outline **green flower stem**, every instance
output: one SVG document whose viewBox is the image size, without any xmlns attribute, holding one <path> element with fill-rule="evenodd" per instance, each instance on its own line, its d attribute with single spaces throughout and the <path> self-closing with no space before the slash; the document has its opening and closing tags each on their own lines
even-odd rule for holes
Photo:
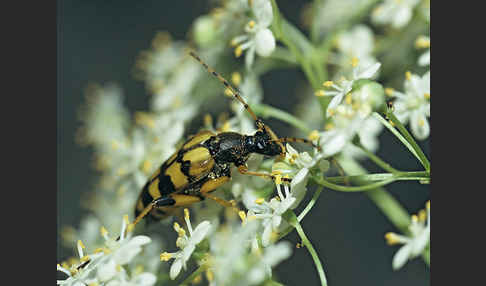
<svg viewBox="0 0 486 286">
<path fill-rule="evenodd" d="M 303 220 L 303 219 L 306 215 L 312 208 L 315 204 L 323 189 L 324 188 L 320 188 L 315 191 L 313 196 L 311 200 L 297 218 L 297 219 L 299 222 Z M 279 236 L 277 240 L 279 240 L 283 238 L 291 232 L 294 228 L 293 226 L 290 226 L 279 234 Z"/>
<path fill-rule="evenodd" d="M 401 172 L 389 174 L 390 173 L 380 174 L 371 174 L 352 176 L 342 176 L 327 178 L 322 177 L 324 176 L 312 176 L 311 179 L 317 184 L 323 186 L 336 191 L 349 192 L 354 192 L 369 191 L 396 181 L 401 180 L 425 180 L 429 178 L 429 173 L 420 171 L 421 172 Z M 332 182 L 345 182 L 350 181 L 357 184 L 361 184 L 361 186 L 346 186 L 338 185 Z M 369 184 L 368 181 L 378 181 L 378 182 Z"/>
<path fill-rule="evenodd" d="M 419 146 L 405 127 L 391 111 L 387 109 L 386 115 L 395 125 L 405 138 L 411 145 L 419 157 L 421 162 L 424 166 L 426 170 L 426 171 L 430 172 L 430 163 L 420 147 Z"/>
<path fill-rule="evenodd" d="M 361 175 L 349 176 L 345 176 L 327 177 L 326 180 L 332 183 L 345 183 L 346 181 L 353 182 L 357 184 L 365 182 L 374 181 L 381 181 L 390 179 L 394 179 L 398 181 L 403 180 L 424 180 L 429 178 L 429 173 L 425 171 L 414 171 L 412 172 L 408 172 L 386 173 L 381 173 Z"/>
<path fill-rule="evenodd" d="M 430 239 L 422 254 L 422 257 L 425 263 L 430 267 Z"/>
<path fill-rule="evenodd" d="M 322 285 L 327 285 L 327 280 L 320 260 L 317 253 L 313 247 L 311 243 L 307 237 L 295 214 L 292 210 L 289 210 L 283 214 L 284 219 L 297 230 L 297 232 L 301 239 L 303 244 L 308 250 L 313 260 L 319 275 L 320 280 Z"/>
<path fill-rule="evenodd" d="M 366 156 L 370 159 L 376 164 L 384 170 L 389 172 L 392 173 L 398 173 L 399 171 L 391 166 L 391 165 L 385 162 L 380 158 L 377 156 L 372 152 L 371 152 L 359 142 L 355 142 L 354 144 L 364 152 Z"/>
<path fill-rule="evenodd" d="M 189 276 L 182 282 L 181 282 L 180 286 L 182 286 L 191 285 L 193 280 L 199 275 L 201 274 L 208 268 L 206 264 L 203 264 L 197 269 Z"/>
<path fill-rule="evenodd" d="M 415 157 L 421 162 L 425 169 L 425 165 L 418 154 L 412 146 L 398 130 L 394 127 L 384 118 L 379 114 L 375 112 L 374 111 L 373 116 L 377 119 L 388 129 L 400 140 Z"/>
<path fill-rule="evenodd" d="M 264 104 L 253 104 L 251 107 L 257 115 L 266 118 L 270 117 L 275 118 L 288 123 L 297 128 L 301 130 L 308 135 L 312 131 L 305 122 L 284 111 L 278 109 Z"/>
</svg>

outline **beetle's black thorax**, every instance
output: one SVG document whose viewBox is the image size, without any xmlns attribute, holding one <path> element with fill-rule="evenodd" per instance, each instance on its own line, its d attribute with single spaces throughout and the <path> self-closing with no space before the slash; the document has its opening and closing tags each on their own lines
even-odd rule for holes
<svg viewBox="0 0 486 286">
<path fill-rule="evenodd" d="M 254 136 L 248 135 L 243 135 L 232 132 L 224 132 L 212 137 L 205 142 L 206 147 L 210 150 L 211 155 L 217 163 L 233 163 L 237 166 L 242 165 L 246 162 L 250 153 L 256 153 L 271 156 L 275 156 L 282 153 L 281 147 L 276 143 L 271 141 L 269 135 L 262 131 L 257 131 Z"/>
</svg>

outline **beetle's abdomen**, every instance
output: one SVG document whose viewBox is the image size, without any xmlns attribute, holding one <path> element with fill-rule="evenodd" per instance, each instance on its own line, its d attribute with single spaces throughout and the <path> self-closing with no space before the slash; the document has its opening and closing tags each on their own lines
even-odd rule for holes
<svg viewBox="0 0 486 286">
<path fill-rule="evenodd" d="M 183 194 L 186 190 L 191 189 L 192 194 L 199 191 L 198 187 L 200 182 L 205 179 L 215 166 L 215 162 L 210 153 L 209 149 L 204 145 L 200 144 L 214 135 L 212 132 L 206 131 L 198 134 L 186 141 L 183 146 L 157 169 L 152 175 L 141 191 L 135 207 L 135 215 L 138 216 L 152 201 L 161 197 L 175 196 L 177 194 Z M 174 207 L 166 206 L 155 209 L 148 215 L 155 219 L 159 220 L 173 213 L 174 209 L 185 200 L 182 198 Z"/>
</svg>

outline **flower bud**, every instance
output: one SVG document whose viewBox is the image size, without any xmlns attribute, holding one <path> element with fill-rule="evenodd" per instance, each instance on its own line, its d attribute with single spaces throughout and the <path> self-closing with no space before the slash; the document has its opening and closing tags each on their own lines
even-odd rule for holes
<svg viewBox="0 0 486 286">
<path fill-rule="evenodd" d="M 374 110 L 378 110 L 385 102 L 385 94 L 384 89 L 381 84 L 371 80 L 367 79 L 359 79 L 354 82 L 352 88 L 353 92 L 357 92 L 361 93 L 361 98 L 365 100 Z"/>
<path fill-rule="evenodd" d="M 211 17 L 206 15 L 207 16 L 202 16 L 197 18 L 194 23 L 193 30 L 193 34 L 195 42 L 200 46 L 206 46 L 214 40 L 216 35 L 216 31 L 214 23 L 212 18 Z"/>
</svg>

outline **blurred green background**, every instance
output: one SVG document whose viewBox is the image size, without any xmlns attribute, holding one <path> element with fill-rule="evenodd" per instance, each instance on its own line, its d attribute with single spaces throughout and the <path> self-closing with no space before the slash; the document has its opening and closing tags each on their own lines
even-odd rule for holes
<svg viewBox="0 0 486 286">
<path fill-rule="evenodd" d="M 77 113 L 84 100 L 84 88 L 91 82 L 101 83 L 114 82 L 123 88 L 125 103 L 131 111 L 148 109 L 149 95 L 144 88 L 144 83 L 133 78 L 132 73 L 136 58 L 141 51 L 148 49 L 156 31 L 168 30 L 175 39 L 185 39 L 190 26 L 196 17 L 209 11 L 207 1 L 163 1 L 159 0 L 137 1 L 86 1 L 58 1 L 58 44 L 57 147 L 57 220 L 58 232 L 57 260 L 61 261 L 74 253 L 74 244 L 72 249 L 63 248 L 60 243 L 60 228 L 65 225 L 77 226 L 85 212 L 79 205 L 80 197 L 96 183 L 96 174 L 92 167 L 92 150 L 75 144 L 75 133 L 80 124 Z M 412 261 L 399 271 L 392 271 L 391 261 L 398 248 L 387 246 L 383 237 L 386 232 L 396 230 L 365 195 L 360 193 L 343 193 L 327 190 L 322 193 L 316 205 L 303 222 L 303 226 L 321 258 L 324 265 L 329 285 L 428 285 L 430 281 L 430 271 L 420 258 Z M 300 71 L 292 70 L 273 71 L 261 78 L 265 97 L 264 102 L 292 113 L 295 103 L 299 101 L 297 88 L 305 79 Z M 277 280 L 289 285 L 318 285 L 319 280 L 311 258 L 305 248 L 294 249 L 292 257 L 279 265 L 276 270 Z M 420 170 L 420 165 L 410 153 L 391 135 L 386 130 L 381 134 L 378 155 L 403 170 Z M 430 186 L 406 181 L 394 183 L 387 188 L 411 212 L 416 213 L 430 197 Z M 306 1 L 278 1 L 279 6 L 283 14 L 293 23 L 299 23 L 300 12 Z M 286 124 L 274 120 L 268 121 L 278 134 L 290 134 Z M 419 142 L 426 154 L 430 156 L 429 141 Z M 293 233 L 286 238 L 294 244 L 299 242 L 297 235 Z M 381 171 L 368 162 L 364 165 L 371 171 Z"/>
</svg>

